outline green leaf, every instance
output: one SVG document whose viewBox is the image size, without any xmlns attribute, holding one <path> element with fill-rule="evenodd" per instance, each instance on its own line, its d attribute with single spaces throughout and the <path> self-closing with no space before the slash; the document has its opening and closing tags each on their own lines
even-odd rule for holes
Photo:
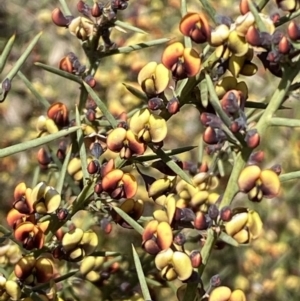
<svg viewBox="0 0 300 301">
<path fill-rule="evenodd" d="M 207 0 L 200 0 L 201 3 L 205 12 L 207 13 L 213 22 L 215 22 L 215 18 L 216 12 L 215 10 Z"/>
<path fill-rule="evenodd" d="M 148 98 L 146 94 L 142 91 L 138 89 L 131 85 L 124 83 L 122 83 L 128 91 L 138 98 L 144 101 L 148 101 Z"/>
<path fill-rule="evenodd" d="M 238 247 L 239 245 L 239 243 L 233 238 L 226 233 L 225 232 L 221 232 L 220 236 L 219 234 L 219 239 L 226 243 L 235 247 Z"/>
<path fill-rule="evenodd" d="M 181 0 L 181 6 L 180 4 L 181 12 L 181 17 L 183 18 L 187 13 L 187 5 L 186 0 Z M 192 48 L 192 42 L 190 37 L 188 36 L 184 36 L 184 42 L 185 48 Z"/>
<path fill-rule="evenodd" d="M 251 101 L 246 101 L 245 106 L 247 108 L 264 109 L 268 106 L 268 104 L 259 102 Z M 280 109 L 289 109 L 291 108 L 287 107 L 281 105 L 279 108 Z"/>
<path fill-rule="evenodd" d="M 71 80 L 80 84 L 82 83 L 82 79 L 79 77 L 75 75 L 59 69 L 39 62 L 36 62 L 35 65 L 42 68 L 43 69 L 47 71 L 55 74 L 65 78 Z"/>
<path fill-rule="evenodd" d="M 166 164 L 169 168 L 171 168 L 174 173 L 178 175 L 178 176 L 189 184 L 193 185 L 193 184 L 190 178 L 175 162 L 161 149 L 155 150 L 152 147 L 152 149 Z"/>
<path fill-rule="evenodd" d="M 144 34 L 148 34 L 148 33 L 139 28 L 132 25 L 128 23 L 120 21 L 121 20 L 117 20 L 113 23 L 116 25 L 122 28 L 126 29 L 139 33 Z"/>
<path fill-rule="evenodd" d="M 93 100 L 94 100 L 101 111 L 106 118 L 109 122 L 113 128 L 116 128 L 118 123 L 101 99 L 99 98 L 95 92 L 89 85 L 84 82 L 83 83 L 87 91 L 90 95 Z"/>
<path fill-rule="evenodd" d="M 255 19 L 255 23 L 258 28 L 260 32 L 268 32 L 266 27 L 262 20 L 256 7 L 252 1 L 248 1 L 249 8 L 252 13 L 253 14 Z"/>
<path fill-rule="evenodd" d="M 144 230 L 142 226 L 139 224 L 125 212 L 123 210 L 116 206 L 111 207 L 116 211 L 116 213 L 120 215 L 127 223 L 141 235 L 142 235 Z"/>
<path fill-rule="evenodd" d="M 12 49 L 15 39 L 15 33 L 8 41 L 3 50 L 0 57 L 0 74 L 1 74 L 3 70 L 6 63 L 8 57 Z"/>
<path fill-rule="evenodd" d="M 191 150 L 197 147 L 198 146 L 185 146 L 187 147 L 183 147 L 175 149 L 164 151 L 165 154 L 171 156 L 183 153 Z M 141 156 L 131 159 L 133 160 L 131 161 L 137 162 L 145 162 L 153 160 L 160 159 L 160 158 L 161 157 L 156 154 L 153 154 L 149 155 Z M 130 164 L 131 160 L 129 160 L 129 164 Z"/>
<path fill-rule="evenodd" d="M 50 142 L 57 139 L 68 135 L 72 133 L 77 131 L 80 127 L 78 126 L 74 126 L 67 129 L 64 129 L 56 133 L 50 134 L 49 135 L 38 138 L 28 141 L 13 145 L 0 150 L 0 158 L 6 157 L 13 154 L 27 150 L 32 148 L 37 147 Z"/>
<path fill-rule="evenodd" d="M 24 63 L 35 46 L 39 39 L 42 34 L 42 32 L 41 32 L 35 36 L 35 37 L 30 43 L 27 47 L 26 49 L 17 61 L 6 77 L 7 78 L 11 81 L 13 81 L 12 80 L 20 69 Z"/>
<path fill-rule="evenodd" d="M 17 74 L 19 76 L 26 86 L 40 103 L 47 109 L 51 106 L 50 105 L 48 101 L 41 95 L 40 94 L 31 83 L 20 70 Z"/>
<path fill-rule="evenodd" d="M 207 108 L 208 104 L 208 94 L 207 83 L 205 79 L 203 79 L 198 86 L 200 90 L 201 102 L 203 107 L 206 108 Z"/>
<path fill-rule="evenodd" d="M 299 179 L 300 177 L 300 171 L 293 171 L 295 172 L 284 173 L 286 174 L 281 174 L 279 177 L 281 183 L 284 182 L 292 180 Z"/>
<path fill-rule="evenodd" d="M 133 260 L 134 259 L 135 266 L 137 273 L 140 285 L 144 300 L 151 300 L 151 296 L 147 285 L 143 270 L 139 257 L 132 243 Z"/>
<path fill-rule="evenodd" d="M 86 185 L 89 178 L 90 177 L 87 168 L 87 156 L 84 141 L 84 135 L 82 129 L 80 128 L 77 132 L 77 141 L 79 149 L 79 153 L 81 161 L 81 166 L 83 174 L 83 179 L 84 185 Z M 76 124 L 79 126 L 81 126 L 80 114 L 79 113 L 77 105 L 76 108 Z"/>
<path fill-rule="evenodd" d="M 117 54 L 126 53 L 130 53 L 130 52 L 146 48 L 151 47 L 162 44 L 166 43 L 171 39 L 166 38 L 162 38 L 162 39 L 153 40 L 148 42 L 143 42 L 136 44 L 128 46 L 122 47 L 115 49 L 110 50 L 100 55 L 101 57 L 105 57 Z"/>
<path fill-rule="evenodd" d="M 88 182 L 83 188 L 77 198 L 72 204 L 70 207 L 72 207 L 71 216 L 72 216 L 77 212 L 82 209 L 83 209 L 86 203 L 89 199 L 94 193 L 94 184 L 96 184 L 92 181 L 88 181 Z"/>
<path fill-rule="evenodd" d="M 35 37 L 30 43 L 27 47 L 26 49 L 16 62 L 13 67 L 5 77 L 3 81 L 0 84 L 0 102 L 3 101 L 4 101 L 6 95 L 5 91 L 4 94 L 2 90 L 2 85 L 5 80 L 9 80 L 11 82 L 26 60 L 34 47 L 38 41 L 42 33 L 42 32 L 35 36 Z"/>
<path fill-rule="evenodd" d="M 68 150 L 65 157 L 62 167 L 60 171 L 58 182 L 56 184 L 56 190 L 60 195 L 62 192 L 62 190 L 64 185 L 65 177 L 67 172 L 67 168 L 71 157 L 72 149 L 72 145 L 71 145 Z"/>
<path fill-rule="evenodd" d="M 69 5 L 67 5 L 65 0 L 59 0 L 60 4 L 61 4 L 64 15 L 67 15 L 71 16 L 72 14 L 68 6 Z"/>
</svg>

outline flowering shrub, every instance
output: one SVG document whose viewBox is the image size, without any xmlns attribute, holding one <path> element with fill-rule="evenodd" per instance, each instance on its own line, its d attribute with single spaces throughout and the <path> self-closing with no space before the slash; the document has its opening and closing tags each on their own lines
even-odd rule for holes
<svg viewBox="0 0 300 301">
<path fill-rule="evenodd" d="M 31 82 L 20 70 L 38 48 L 41 33 L 37 34 L 8 71 L 9 54 L 13 53 L 15 36 L 11 37 L 3 48 L 0 58 L 0 106 L 13 106 L 14 88 L 18 83 L 16 74 L 43 107 L 31 113 L 30 129 L 18 143 L 12 138 L 0 148 L 1 173 L 8 178 L 5 192 L 11 201 L 1 228 L 0 249 L 0 300 L 77 300 L 89 298 L 97 300 L 159 300 L 167 298 L 183 301 L 199 300 L 230 301 L 275 299 L 292 299 L 300 283 L 299 272 L 289 267 L 273 267 L 271 278 L 262 267 L 270 261 L 283 260 L 291 251 L 285 239 L 275 243 L 279 222 L 272 228 L 267 222 L 266 208 L 268 199 L 277 204 L 295 195 L 284 196 L 283 182 L 299 178 L 298 158 L 292 166 L 287 158 L 271 157 L 273 144 L 284 138 L 277 132 L 269 132 L 271 127 L 300 127 L 300 121 L 292 116 L 280 117 L 283 110 L 295 105 L 290 100 L 298 89 L 300 27 L 294 19 L 300 14 L 299 1 L 240 1 L 237 15 L 223 15 L 208 0 L 193 5 L 183 0 L 178 3 L 158 1 L 162 10 L 157 21 L 169 25 L 168 16 L 176 26 L 176 30 L 163 39 L 160 25 L 143 23 L 142 11 L 146 6 L 138 1 L 121 0 L 99 1 L 76 1 L 76 6 L 69 8 L 65 1 L 61 0 L 59 6 L 46 14 L 55 33 L 72 41 L 70 48 L 56 60 L 56 64 L 36 62 L 29 68 L 37 68 L 60 81 L 76 83 L 76 90 L 71 99 L 64 99 L 63 94 L 73 93 L 61 84 L 52 87 L 52 98 L 35 82 Z M 8 172 L 15 154 L 22 152 L 32 156 L 29 171 L 17 175 Z M 286 229 L 299 237 L 299 220 L 290 212 Z M 270 78 L 271 86 L 259 92 L 256 86 Z M 158 32 L 159 38 L 147 39 L 144 30 Z M 141 54 L 149 49 L 157 54 L 143 59 Z M 269 15 L 268 5 L 277 6 L 278 13 Z M 132 43 L 131 36 L 143 34 L 142 41 Z M 180 10 L 181 16 L 172 16 L 168 9 Z M 278 288 L 286 275 L 286 291 Z M 282 215 L 272 218 L 282 222 Z"/>
</svg>

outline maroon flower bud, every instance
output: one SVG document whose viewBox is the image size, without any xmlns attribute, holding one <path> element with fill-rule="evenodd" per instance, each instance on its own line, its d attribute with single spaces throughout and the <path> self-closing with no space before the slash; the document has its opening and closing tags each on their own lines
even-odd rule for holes
<svg viewBox="0 0 300 301">
<path fill-rule="evenodd" d="M 89 5 L 88 5 L 83 1 L 80 0 L 77 4 L 77 10 L 84 15 L 88 17 L 89 17 L 91 13 L 91 9 Z"/>
<path fill-rule="evenodd" d="M 283 36 L 278 45 L 278 49 L 280 53 L 284 54 L 288 54 L 290 52 L 291 48 L 291 44 L 287 38 L 288 37 Z"/>
<path fill-rule="evenodd" d="M 155 110 L 162 109 L 164 107 L 163 100 L 161 98 L 157 97 L 154 97 L 148 100 L 148 108 L 151 110 Z"/>
<path fill-rule="evenodd" d="M 96 117 L 96 112 L 92 109 L 88 109 L 86 113 L 86 118 L 91 122 L 95 121 Z"/>
<path fill-rule="evenodd" d="M 101 182 L 97 182 L 94 187 L 94 192 L 98 195 L 100 195 L 103 191 L 102 185 Z"/>
<path fill-rule="evenodd" d="M 91 11 L 91 15 L 96 18 L 100 17 L 102 15 L 103 9 L 102 5 L 98 4 L 100 3 L 95 2 L 92 7 Z"/>
<path fill-rule="evenodd" d="M 300 31 L 299 27 L 296 23 L 295 21 L 291 21 L 288 26 L 288 28 L 287 32 L 290 39 L 294 41 L 298 40 L 300 37 Z"/>
<path fill-rule="evenodd" d="M 166 107 L 169 113 L 173 115 L 177 113 L 178 111 L 179 113 L 180 108 L 180 104 L 178 98 L 173 98 L 168 102 Z"/>
<path fill-rule="evenodd" d="M 96 85 L 96 81 L 92 75 L 89 75 L 85 77 L 84 80 L 91 88 L 94 88 Z"/>
<path fill-rule="evenodd" d="M 100 164 L 98 160 L 92 160 L 88 165 L 87 169 L 90 174 L 95 174 L 100 172 Z"/>
<path fill-rule="evenodd" d="M 231 220 L 233 213 L 232 215 L 232 211 L 230 207 L 228 206 L 226 206 L 222 208 L 220 212 L 220 217 L 222 221 L 227 222 Z"/>
<path fill-rule="evenodd" d="M 260 46 L 262 42 L 261 39 L 261 35 L 259 31 L 255 26 L 251 25 L 248 30 L 246 34 L 246 40 L 250 45 L 255 46 Z"/>
<path fill-rule="evenodd" d="M 207 229 L 208 225 L 205 214 L 202 211 L 198 211 L 196 214 L 195 220 L 194 221 L 194 225 L 195 229 L 199 230 L 203 230 Z"/>
<path fill-rule="evenodd" d="M 58 210 L 57 215 L 57 216 L 60 221 L 64 221 L 68 216 L 68 210 L 66 208 L 62 208 Z"/>
<path fill-rule="evenodd" d="M 256 148 L 259 144 L 260 142 L 260 138 L 259 134 L 256 129 L 252 129 L 248 131 L 245 137 L 245 141 L 246 141 L 248 147 L 252 148 Z"/>
<path fill-rule="evenodd" d="M 51 15 L 53 23 L 58 26 L 63 27 L 68 27 L 68 26 L 73 18 L 73 16 L 67 16 L 65 17 L 59 8 L 55 8 L 52 12 L 52 15 Z"/>
<path fill-rule="evenodd" d="M 193 268 L 197 268 L 201 265 L 202 261 L 202 259 L 201 254 L 199 250 L 194 250 L 190 253 L 189 257 L 190 256 L 191 261 Z"/>
<path fill-rule="evenodd" d="M 222 126 L 222 121 L 217 115 L 205 112 L 200 115 L 200 119 L 201 123 L 205 126 L 209 126 L 213 128 L 219 128 L 219 130 Z"/>
</svg>

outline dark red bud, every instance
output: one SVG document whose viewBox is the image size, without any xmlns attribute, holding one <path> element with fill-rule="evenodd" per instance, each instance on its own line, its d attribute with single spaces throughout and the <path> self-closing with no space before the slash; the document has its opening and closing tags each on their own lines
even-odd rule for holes
<svg viewBox="0 0 300 301">
<path fill-rule="evenodd" d="M 168 102 L 166 107 L 169 113 L 173 115 L 177 113 L 178 111 L 179 113 L 180 108 L 180 104 L 178 99 L 177 98 L 173 98 Z"/>
<path fill-rule="evenodd" d="M 231 220 L 233 213 L 232 215 L 232 211 L 230 207 L 228 206 L 226 206 L 222 208 L 220 212 L 220 217 L 222 221 L 227 222 Z"/>
<path fill-rule="evenodd" d="M 68 27 L 68 26 L 70 22 L 73 17 L 70 16 L 66 17 L 63 14 L 59 8 L 55 8 L 52 12 L 52 15 L 51 15 L 53 23 L 58 26 L 63 27 Z"/>
<path fill-rule="evenodd" d="M 291 49 L 291 45 L 288 39 L 286 38 L 288 37 L 283 36 L 278 45 L 278 49 L 280 53 L 285 54 L 289 53 Z"/>
<path fill-rule="evenodd" d="M 203 230 L 207 229 L 208 225 L 205 214 L 202 211 L 198 211 L 196 214 L 195 220 L 194 221 L 194 225 L 195 229 L 199 230 Z"/>
<path fill-rule="evenodd" d="M 245 137 L 245 141 L 246 141 L 248 147 L 251 148 L 255 148 L 259 145 L 260 141 L 260 137 L 259 134 L 256 129 L 252 129 L 248 131 Z"/>
<path fill-rule="evenodd" d="M 94 160 L 92 161 L 88 164 L 88 165 L 87 169 L 90 174 L 95 174 L 100 172 L 100 164 L 98 160 Z"/>
</svg>

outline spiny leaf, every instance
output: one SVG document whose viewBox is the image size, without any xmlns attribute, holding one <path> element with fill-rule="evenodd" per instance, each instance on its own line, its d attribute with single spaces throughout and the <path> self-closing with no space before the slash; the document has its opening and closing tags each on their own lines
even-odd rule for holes
<svg viewBox="0 0 300 301">
<path fill-rule="evenodd" d="M 182 179 L 188 183 L 192 185 L 194 185 L 193 184 L 190 178 L 169 156 L 161 149 L 156 150 L 156 151 L 152 148 L 153 152 L 154 150 L 158 156 L 162 159 L 170 169 Z"/>
<path fill-rule="evenodd" d="M 0 57 L 0 74 L 1 74 L 3 70 L 6 63 L 8 57 L 12 49 L 15 39 L 15 33 L 8 41 L 4 48 Z"/>
<path fill-rule="evenodd" d="M 67 72 L 51 66 L 38 62 L 36 62 L 35 65 L 42 68 L 43 69 L 47 71 L 58 75 L 65 78 L 76 82 L 80 84 L 82 83 L 82 79 L 77 76 Z"/>
<path fill-rule="evenodd" d="M 139 257 L 133 245 L 132 246 L 133 257 L 139 281 L 143 296 L 144 300 L 151 300 L 151 296 L 148 288 L 143 270 Z"/>
<path fill-rule="evenodd" d="M 185 146 L 187 147 L 183 147 L 171 150 L 164 151 L 164 152 L 166 155 L 171 156 L 186 152 L 191 150 L 197 147 L 198 146 Z M 152 154 L 150 155 L 140 156 L 133 159 L 133 161 L 138 162 L 145 162 L 158 159 L 161 157 L 156 154 Z"/>
<path fill-rule="evenodd" d="M 1 82 L 0 87 L 0 101 L 4 101 L 6 95 L 5 91 L 3 94 L 2 87 L 3 83 L 5 80 L 9 80 L 11 82 L 26 60 L 42 34 L 42 32 L 39 33 L 39 34 L 35 36 L 35 37 L 30 43 L 27 47 L 26 49 L 16 62 L 13 67 L 5 77 L 5 79 Z"/>
<path fill-rule="evenodd" d="M 36 98 L 46 109 L 48 109 L 50 105 L 48 101 L 41 95 L 40 94 L 35 88 L 32 84 L 25 76 L 20 70 L 17 75 L 19 76 L 26 86 Z"/>
<path fill-rule="evenodd" d="M 147 101 L 148 99 L 148 98 L 144 92 L 138 89 L 131 85 L 124 83 L 122 83 L 128 91 L 138 98 L 142 100 Z"/>
<path fill-rule="evenodd" d="M 0 158 L 4 157 L 20 152 L 36 147 L 37 147 L 50 142 L 57 139 L 68 135 L 76 131 L 81 127 L 78 126 L 74 126 L 67 129 L 64 129 L 56 133 L 50 134 L 46 136 L 38 138 L 28 141 L 13 145 L 0 150 Z"/>
<path fill-rule="evenodd" d="M 238 247 L 239 245 L 237 241 L 226 233 L 225 232 L 221 232 L 220 236 L 219 234 L 219 239 L 226 243 L 235 247 Z"/>
<path fill-rule="evenodd" d="M 141 235 L 142 235 L 144 230 L 142 226 L 139 224 L 125 212 L 123 210 L 116 206 L 111 207 L 116 211 L 116 213 L 120 215 L 127 223 Z"/>
<path fill-rule="evenodd" d="M 265 108 L 269 105 L 268 104 L 259 102 L 250 101 L 246 101 L 245 106 L 245 107 L 250 108 L 263 109 L 267 109 Z M 278 108 L 281 109 L 290 109 L 289 107 L 283 106 L 282 105 Z"/>
<path fill-rule="evenodd" d="M 207 84 L 205 79 L 203 79 L 198 86 L 199 86 L 201 97 L 201 102 L 203 107 L 206 108 L 207 108 L 208 104 L 208 93 Z"/>
<path fill-rule="evenodd" d="M 215 10 L 207 0 L 200 0 L 201 3 L 205 12 L 207 13 L 213 22 L 215 22 L 215 18 L 216 12 Z"/>
<path fill-rule="evenodd" d="M 120 21 L 121 20 L 116 20 L 114 24 L 122 28 L 126 29 L 139 33 L 143 34 L 147 34 L 147 32 L 143 31 L 143 30 L 132 25 L 128 23 Z"/>
<path fill-rule="evenodd" d="M 89 180 L 89 174 L 87 168 L 87 156 L 84 141 L 84 137 L 82 129 L 80 128 L 77 132 L 77 141 L 79 149 L 79 153 L 81 162 L 81 166 L 83 174 L 83 179 L 85 186 L 87 183 L 88 178 Z M 76 105 L 76 124 L 79 126 L 81 126 L 80 114 L 78 110 L 78 108 Z"/>
<path fill-rule="evenodd" d="M 153 40 L 148 42 L 143 42 L 136 44 L 128 46 L 121 47 L 117 49 L 113 49 L 101 54 L 101 57 L 105 57 L 110 56 L 116 54 L 126 53 L 130 53 L 130 52 L 146 48 L 151 47 L 168 42 L 171 39 L 166 38 L 162 38 L 162 39 Z"/>
<path fill-rule="evenodd" d="M 15 76 L 22 66 L 31 52 L 35 46 L 39 39 L 42 34 L 42 32 L 40 32 L 40 33 L 36 35 L 34 39 L 32 40 L 23 53 L 19 58 L 13 67 L 7 75 L 6 78 L 7 78 L 11 81 Z"/>
</svg>

